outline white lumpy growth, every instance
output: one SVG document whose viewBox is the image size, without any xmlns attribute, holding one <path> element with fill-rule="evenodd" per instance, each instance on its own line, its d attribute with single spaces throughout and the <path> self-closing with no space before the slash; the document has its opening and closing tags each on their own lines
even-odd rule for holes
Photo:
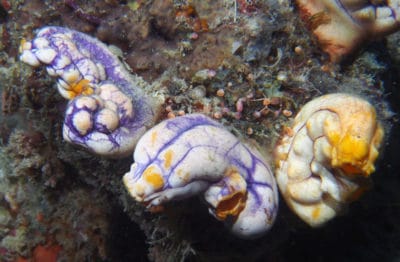
<svg viewBox="0 0 400 262">
<path fill-rule="evenodd" d="M 54 49 L 48 48 L 44 48 L 42 49 L 38 49 L 35 54 L 36 56 L 42 63 L 49 64 L 53 61 L 57 54 L 57 53 Z"/>
<path fill-rule="evenodd" d="M 134 116 L 134 111 L 132 101 L 129 97 L 119 90 L 115 85 L 111 84 L 104 84 L 99 87 L 97 91 L 99 97 L 103 99 L 106 103 L 110 103 L 109 105 L 105 104 L 105 106 L 110 108 L 113 111 L 117 112 L 117 108 L 119 108 L 119 116 L 120 118 L 124 117 L 128 117 L 130 118 Z"/>
<path fill-rule="evenodd" d="M 44 65 L 48 74 L 57 79 L 57 89 L 62 96 L 70 101 L 67 108 L 63 128 L 63 137 L 67 141 L 84 147 L 97 154 L 112 157 L 121 157 L 130 154 L 133 150 L 139 138 L 154 122 L 158 114 L 161 102 L 146 95 L 141 88 L 147 83 L 132 76 L 118 58 L 110 51 L 106 45 L 88 35 L 64 27 L 48 26 L 38 30 L 35 38 L 31 41 L 22 40 L 20 48 L 20 60 L 32 66 Z"/>
<path fill-rule="evenodd" d="M 36 67 L 40 65 L 40 62 L 36 56 L 31 50 L 32 46 L 32 44 L 31 42 L 23 41 L 23 42 L 20 47 L 20 53 L 21 51 L 20 60 L 23 62 L 31 66 Z"/>
<path fill-rule="evenodd" d="M 306 104 L 295 118 L 293 126 L 282 138 L 276 149 L 276 177 L 281 192 L 290 208 L 303 220 L 311 226 L 318 226 L 322 225 L 340 213 L 346 203 L 359 197 L 366 188 L 368 176 L 374 171 L 374 162 L 378 155 L 377 149 L 381 142 L 383 135 L 383 130 L 377 121 L 374 109 L 368 102 L 354 96 L 346 94 L 330 94 L 315 99 Z"/>
<path fill-rule="evenodd" d="M 92 88 L 101 81 L 105 80 L 107 76 L 103 65 L 90 59 L 91 54 L 85 54 L 85 50 L 79 50 L 72 40 L 72 35 L 67 33 L 61 33 L 49 34 L 48 30 L 52 28 L 45 28 L 39 32 L 37 37 L 31 42 L 24 42 L 21 46 L 21 51 L 20 60 L 32 66 L 38 66 L 42 64 L 46 65 L 47 72 L 52 76 L 59 77 L 57 87 L 61 95 L 67 99 L 71 99 L 82 94 L 87 95 L 93 92 Z M 49 44 L 51 40 L 52 45 Z"/>
<path fill-rule="evenodd" d="M 148 131 L 139 141 L 134 153 L 134 163 L 130 171 L 123 178 L 124 184 L 131 195 L 136 201 L 144 202 L 150 207 L 159 205 L 167 201 L 186 198 L 202 193 L 210 208 L 210 213 L 218 219 L 226 222 L 233 232 L 241 237 L 251 238 L 261 235 L 271 227 L 276 217 L 278 201 L 277 188 L 273 175 L 261 156 L 256 150 L 240 143 L 238 139 L 216 122 L 202 115 L 194 114 L 164 121 Z"/>
</svg>

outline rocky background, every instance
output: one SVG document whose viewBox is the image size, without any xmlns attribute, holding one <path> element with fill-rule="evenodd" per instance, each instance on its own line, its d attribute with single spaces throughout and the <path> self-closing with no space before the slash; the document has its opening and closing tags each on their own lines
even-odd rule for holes
<svg viewBox="0 0 400 262">
<path fill-rule="evenodd" d="M 400 163 L 397 152 L 400 148 L 398 119 L 399 105 L 400 33 L 365 45 L 339 65 L 332 65 L 300 19 L 295 4 L 289 1 L 268 0 L 260 1 L 205 0 L 179 1 L 166 0 L 142 1 L 103 0 L 99 1 L 70 0 L 60 1 L 13 1 L 1 0 L 0 5 L 0 215 L 0 261 L 272 261 L 400 261 Z M 375 107 L 386 130 L 386 138 L 376 172 L 372 175 L 373 187 L 359 201 L 352 203 L 344 214 L 321 228 L 312 229 L 299 220 L 281 201 L 279 215 L 271 232 L 257 240 L 240 240 L 231 235 L 220 222 L 209 216 L 206 206 L 197 198 L 168 204 L 162 213 L 150 213 L 130 199 L 120 180 L 132 162 L 132 157 L 116 160 L 97 157 L 62 141 L 61 129 L 66 101 L 57 92 L 54 81 L 41 69 L 34 69 L 18 61 L 18 49 L 21 39 L 32 39 L 35 30 L 46 25 L 65 26 L 91 35 L 110 45 L 131 70 L 150 84 L 150 92 L 165 97 L 160 120 L 192 112 L 200 112 L 217 119 L 236 135 L 247 141 L 259 144 L 267 155 L 271 155 L 276 140 L 303 104 L 312 98 L 326 93 L 345 92 L 356 94 L 369 100 Z"/>
</svg>

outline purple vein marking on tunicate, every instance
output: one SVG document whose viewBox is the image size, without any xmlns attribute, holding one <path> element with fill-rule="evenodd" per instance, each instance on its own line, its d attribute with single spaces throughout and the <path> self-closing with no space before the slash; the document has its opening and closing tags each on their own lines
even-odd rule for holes
<svg viewBox="0 0 400 262">
<path fill-rule="evenodd" d="M 224 157 L 228 158 L 229 160 L 229 162 L 231 162 L 235 163 L 235 165 L 243 169 L 248 173 L 248 169 L 244 164 L 242 160 L 241 162 L 241 159 L 236 158 L 234 155 L 232 156 L 227 155 L 230 154 L 232 150 L 236 148 L 238 146 L 243 147 L 242 143 L 238 140 L 228 149 L 224 155 Z"/>
<path fill-rule="evenodd" d="M 92 112 L 89 108 L 85 106 L 82 108 L 77 108 L 75 104 L 72 104 L 72 111 L 71 113 L 66 115 L 66 119 L 65 121 L 73 134 L 80 137 L 82 136 L 76 128 L 74 124 L 73 123 L 73 118 L 75 114 L 79 111 L 84 111 L 89 113 L 92 118 Z M 88 130 L 89 133 L 93 128 L 93 127 Z"/>
<path fill-rule="evenodd" d="M 81 33 L 72 31 L 73 35 L 77 34 L 84 35 L 76 40 L 72 37 L 65 36 L 69 39 L 66 39 L 52 35 L 53 31 L 49 36 L 51 46 L 57 49 L 57 51 L 66 56 L 71 60 L 71 65 L 72 63 L 84 79 L 85 76 L 78 65 L 79 61 L 88 60 L 98 62 L 105 62 L 100 59 L 102 52 L 109 52 L 106 46 L 99 48 L 95 48 L 97 44 L 103 44 L 96 40 L 86 41 L 87 36 L 86 36 Z M 79 54 L 79 59 L 74 58 L 71 54 L 71 50 L 69 50 L 68 45 L 62 43 L 68 41 L 75 45 Z M 111 63 L 101 63 L 104 67 L 106 71 L 107 76 L 110 72 L 109 68 L 115 71 L 115 66 L 119 65 L 115 63 L 109 64 Z M 92 57 L 88 57 L 82 53 L 82 50 L 88 50 Z M 61 43 L 59 47 L 53 43 L 57 40 L 60 40 Z M 107 61 L 112 61 L 113 57 L 107 57 Z M 60 31 L 65 33 L 65 29 L 59 28 L 59 32 Z M 79 40 L 85 43 L 82 45 L 79 44 Z M 100 79 L 95 78 L 96 84 Z"/>
<path fill-rule="evenodd" d="M 111 99 L 109 99 L 113 102 L 118 106 L 118 114 L 119 112 L 122 116 L 120 120 L 120 123 L 128 123 L 124 121 L 128 121 L 133 117 L 129 117 L 127 114 L 127 110 L 122 106 L 127 102 L 125 101 L 121 102 L 117 102 Z M 119 90 L 117 91 L 111 91 L 111 96 L 112 98 L 114 94 L 122 91 Z"/>
<path fill-rule="evenodd" d="M 261 164 L 268 172 L 270 174 L 272 174 L 269 169 L 268 166 L 257 157 L 246 147 L 240 144 L 250 155 L 252 160 L 252 167 L 250 168 L 245 167 L 241 163 L 240 159 L 236 159 L 235 157 L 232 157 L 232 161 L 236 164 L 239 165 L 248 173 L 247 178 L 245 178 L 247 185 L 246 187 L 249 194 L 252 194 L 256 202 L 256 207 L 262 206 L 265 200 L 261 199 L 257 191 L 256 187 L 260 186 L 268 188 L 271 191 L 273 191 L 272 185 L 266 182 L 265 183 L 261 182 L 255 181 L 253 175 L 251 175 L 254 171 L 257 163 Z M 276 208 L 275 202 L 271 213 L 273 213 Z M 255 210 L 258 208 L 252 208 Z"/>
<path fill-rule="evenodd" d="M 55 58 L 47 67 L 49 67 L 55 70 L 63 70 L 65 71 L 67 67 L 74 66 L 71 63 L 66 65 L 64 63 L 64 67 L 58 66 L 59 61 L 61 61 L 62 55 L 58 51 L 57 49 L 57 54 Z M 57 64 L 57 68 L 56 66 Z"/>
<path fill-rule="evenodd" d="M 127 111 L 123 106 L 119 107 L 118 108 L 118 113 L 120 113 L 121 114 L 120 123 L 124 123 L 124 124 L 132 118 L 132 116 L 128 116 Z M 120 105 L 119 103 L 118 105 Z"/>
<path fill-rule="evenodd" d="M 166 175 L 166 179 L 164 179 L 168 182 L 166 183 L 164 188 L 171 188 L 170 185 L 169 180 L 171 176 L 180 163 L 182 163 L 192 150 L 199 148 L 205 147 L 217 149 L 217 147 L 216 146 L 208 145 L 197 145 L 189 148 L 182 157 L 178 160 L 176 164 L 172 166 L 170 172 Z M 201 179 L 199 180 L 210 181 L 205 178 L 203 179 Z M 192 181 L 193 180 L 189 181 L 192 182 Z M 198 180 L 197 178 L 196 180 Z"/>
<path fill-rule="evenodd" d="M 97 40 L 87 36 L 82 33 L 78 32 L 73 32 L 72 39 L 76 44 L 79 49 L 88 50 L 90 54 L 90 58 L 99 63 L 103 65 L 107 75 L 109 79 L 111 79 L 117 83 L 123 85 L 124 87 L 124 91 L 128 91 L 125 88 L 131 84 L 131 81 L 127 80 L 123 75 L 128 73 L 122 64 L 108 48 L 105 44 Z M 116 70 L 117 67 L 121 70 Z"/>
<path fill-rule="evenodd" d="M 213 126 L 221 129 L 221 125 L 210 121 L 203 116 L 197 116 L 195 117 L 187 117 L 177 118 L 166 123 L 165 128 L 173 130 L 176 134 L 158 150 L 156 154 L 151 158 L 149 151 L 145 150 L 147 157 L 147 163 L 141 168 L 143 172 L 149 165 L 150 165 L 158 160 L 161 153 L 178 139 L 185 133 L 190 131 L 195 128 L 203 126 Z M 194 124 L 190 121 L 195 121 L 196 119 L 198 123 Z M 173 127 L 177 128 L 180 132 L 176 132 Z M 183 130 L 179 130 L 183 126 L 184 128 Z M 175 123 L 178 121 L 183 123 Z"/>
<path fill-rule="evenodd" d="M 230 195 L 232 190 L 232 189 L 230 186 L 226 186 L 226 185 L 226 181 L 224 181 L 222 180 L 224 179 L 220 180 L 224 182 L 222 183 L 224 183 L 225 187 L 222 188 L 220 192 L 221 195 L 223 196 Z"/>
<path fill-rule="evenodd" d="M 108 134 L 107 137 L 108 137 L 108 141 L 110 141 L 113 145 L 112 149 L 114 149 L 120 146 L 121 145 L 117 142 L 117 138 L 118 134 L 117 133 L 115 139 L 112 134 Z"/>
<path fill-rule="evenodd" d="M 91 70 L 87 70 L 89 68 L 86 66 L 91 64 L 92 62 L 95 67 L 98 74 L 98 68 L 96 64 L 91 60 L 88 58 L 84 56 L 74 61 L 74 63 L 76 66 L 81 75 L 85 78 L 88 76 L 92 76 L 93 80 L 91 80 L 96 82 L 94 83 L 98 83 L 100 79 L 99 79 L 95 76 Z M 85 69 L 86 71 L 85 73 L 82 71 L 80 71 Z"/>
<path fill-rule="evenodd" d="M 139 180 L 142 174 L 147 167 L 153 163 L 149 164 L 145 163 L 147 164 L 137 163 L 136 161 L 136 166 L 134 172 L 133 181 L 135 181 Z M 147 151 L 143 152 L 146 154 L 147 159 L 150 159 L 150 156 Z"/>
<path fill-rule="evenodd" d="M 120 123 L 119 127 L 120 126 L 126 126 L 131 125 L 129 126 L 134 127 L 137 125 L 133 122 L 131 122 L 131 119 L 135 118 L 135 115 L 131 116 L 133 117 L 128 117 L 127 115 L 123 115 L 119 121 Z M 136 120 L 137 119 L 140 117 L 136 116 Z M 142 121 L 137 121 L 140 122 Z"/>
<path fill-rule="evenodd" d="M 144 115 L 154 115 L 154 111 L 149 106 L 143 99 L 142 94 L 142 90 L 134 87 L 134 83 L 131 79 L 128 72 L 123 65 L 108 48 L 106 45 L 99 41 L 79 32 L 72 31 L 72 40 L 79 50 L 86 50 L 90 55 L 89 59 L 98 63 L 102 64 L 107 76 L 107 80 L 111 81 L 114 84 L 134 102 L 135 113 L 133 119 L 137 119 L 131 122 L 141 122 L 139 123 L 130 123 L 131 127 L 138 127 L 143 126 L 144 122 L 143 121 L 147 119 Z M 60 31 L 66 31 L 62 27 Z"/>
<path fill-rule="evenodd" d="M 85 111 L 89 113 L 91 117 L 91 121 L 93 121 L 93 115 L 96 111 L 97 110 L 93 111 L 89 108 L 85 106 L 81 108 L 77 108 L 76 103 L 75 105 L 76 100 L 75 100 L 73 101 L 72 101 L 70 106 L 72 106 L 72 112 L 69 114 L 67 114 L 64 121 L 69 128 L 73 135 L 74 135 L 80 139 L 76 140 L 78 139 L 73 139 L 74 143 L 77 143 L 82 145 L 86 145 L 86 142 L 92 139 L 90 132 L 91 134 L 94 130 L 97 132 L 102 133 L 108 137 L 108 139 L 96 139 L 97 142 L 102 141 L 108 141 L 112 143 L 114 148 L 120 145 L 119 144 L 111 135 L 104 134 L 103 132 L 98 131 L 95 124 L 92 128 L 89 129 L 85 135 L 81 135 L 74 125 L 73 122 L 73 118 L 75 114 L 79 111 Z"/>
<path fill-rule="evenodd" d="M 247 191 L 254 196 L 255 200 L 256 200 L 256 204 L 259 206 L 261 206 L 263 202 L 263 199 L 261 199 L 255 187 L 255 184 L 248 184 L 247 187 Z M 269 185 L 265 185 L 265 187 L 266 187 L 272 191 L 272 187 Z"/>
<path fill-rule="evenodd" d="M 50 42 L 50 46 L 56 49 L 57 51 L 57 53 L 61 53 L 61 54 L 66 56 L 70 59 L 71 63 L 72 64 L 67 65 L 67 67 L 73 65 L 74 68 L 76 68 L 82 78 L 85 78 L 85 76 L 77 65 L 78 62 L 88 58 L 83 55 L 78 49 L 79 54 L 80 52 L 80 58 L 76 59 L 71 56 L 71 50 L 68 49 L 68 45 L 64 44 L 63 44 L 66 40 L 62 38 L 51 36 L 49 38 Z M 59 46 L 55 45 L 53 41 L 56 39 L 60 39 L 62 42 L 62 44 Z M 51 63 L 50 66 L 56 70 L 63 70 L 66 68 L 58 68 L 53 65 L 53 63 Z M 97 79 L 95 78 L 95 80 L 99 80 Z"/>
<path fill-rule="evenodd" d="M 393 16 L 394 20 L 397 21 L 397 18 L 395 10 L 391 7 L 388 8 L 391 10 L 391 16 Z M 376 13 L 376 10 L 375 11 Z"/>
<path fill-rule="evenodd" d="M 107 135 L 110 135 L 112 132 L 107 126 L 106 124 L 100 123 L 96 118 L 95 123 L 95 130 L 97 130 L 101 133 L 103 133 Z"/>
<path fill-rule="evenodd" d="M 266 187 L 270 190 L 273 191 L 272 187 L 269 183 L 265 183 L 259 182 L 254 180 L 254 178 L 252 174 L 254 172 L 257 163 L 260 164 L 271 174 L 270 170 L 267 165 L 266 165 L 257 157 L 245 146 L 243 146 L 244 148 L 248 153 L 251 157 L 252 161 L 251 160 L 252 166 L 249 168 L 246 167 L 244 168 L 248 174 L 247 178 L 245 178 L 247 185 L 247 191 L 252 194 L 253 194 L 256 201 L 257 205 L 261 205 L 262 204 L 262 200 L 253 187 L 255 186 L 259 186 Z M 240 160 L 234 159 L 235 161 L 240 163 Z"/>
<path fill-rule="evenodd" d="M 355 19 L 345 6 L 344 6 L 340 0 L 335 0 L 335 1 L 340 8 L 341 9 L 348 15 L 353 22 L 359 25 L 361 24 L 356 20 Z"/>
<path fill-rule="evenodd" d="M 38 36 L 48 39 L 50 43 L 50 47 L 54 48 L 57 52 L 59 57 L 66 56 L 71 61 L 69 65 L 62 67 L 56 67 L 57 63 L 51 63 L 47 66 L 56 70 L 64 70 L 69 67 L 75 68 L 79 73 L 81 78 L 86 78 L 78 64 L 82 61 L 87 60 L 93 62 L 95 66 L 101 63 L 106 73 L 108 81 L 118 86 L 130 99 L 133 103 L 133 107 L 136 113 L 131 117 L 127 117 L 126 109 L 121 109 L 121 104 L 118 104 L 120 112 L 122 112 L 122 118 L 120 123 L 124 126 L 128 127 L 131 133 L 144 126 L 150 115 L 154 115 L 154 111 L 147 102 L 143 100 L 142 91 L 134 88 L 134 83 L 130 78 L 128 73 L 121 63 L 108 49 L 106 45 L 97 40 L 79 32 L 60 27 L 48 27 L 40 32 Z M 110 141 L 116 146 L 119 144 L 110 136 Z M 90 83 L 97 84 L 100 79 L 96 78 Z M 66 82 L 61 78 L 62 73 L 58 72 L 57 74 L 60 80 Z M 71 118 L 66 120 L 67 126 L 71 126 L 69 123 Z M 88 134 L 85 140 L 91 139 Z M 79 142 L 74 139 L 74 142 L 83 144 Z M 117 136 L 123 133 L 116 133 Z M 58 34 L 63 34 L 63 36 L 58 36 Z M 100 138 L 95 141 L 101 141 Z M 72 45 L 76 46 L 71 49 Z M 79 134 L 77 137 L 81 137 Z"/>
<path fill-rule="evenodd" d="M 271 188 L 270 184 L 256 181 L 254 181 L 252 173 L 253 173 L 257 162 L 258 163 L 259 163 L 271 173 L 270 170 L 266 164 L 264 163 L 249 150 L 246 146 L 242 145 L 239 140 L 239 142 L 235 143 L 235 144 L 230 150 L 237 146 L 235 145 L 241 146 L 241 150 L 244 148 L 251 157 L 252 161 L 252 166 L 249 168 L 244 165 L 242 161 L 234 156 L 230 156 L 231 161 L 229 162 L 232 162 L 237 166 L 241 168 L 246 171 L 247 175 L 245 179 L 248 184 L 254 184 L 263 185 Z"/>
<path fill-rule="evenodd" d="M 149 159 L 149 163 L 152 163 L 157 157 L 158 159 L 159 154 L 164 151 L 164 149 L 168 147 L 176 141 L 182 135 L 187 132 L 188 132 L 197 127 L 211 125 L 211 126 L 220 127 L 219 125 L 212 123 L 211 122 L 202 120 L 204 121 L 198 121 L 201 123 L 197 123 L 184 128 L 184 129 L 179 132 L 174 136 L 159 149 L 155 155 L 155 156 Z M 170 122 L 166 124 L 166 128 L 169 129 L 169 124 L 178 126 L 174 123 Z M 187 120 L 193 120 L 193 118 L 191 118 Z M 181 118 L 177 118 L 178 121 Z"/>
<path fill-rule="evenodd" d="M 73 65 L 74 65 L 73 63 L 74 59 L 72 59 L 70 52 L 65 50 L 66 48 L 65 44 L 61 44 L 63 47 L 64 45 L 64 50 L 59 46 L 57 46 L 54 42 L 53 43 L 54 39 L 58 39 L 55 37 L 49 37 L 50 47 L 51 47 L 56 50 L 57 54 L 59 54 L 59 56 L 64 56 L 68 57 Z M 56 70 L 62 70 L 66 67 L 62 68 L 59 68 L 55 67 L 53 62 L 49 65 Z"/>
<path fill-rule="evenodd" d="M 241 144 L 239 140 L 235 142 L 226 152 L 225 154 L 224 152 L 224 156 L 227 157 L 228 157 L 228 155 L 237 145 Z"/>
</svg>

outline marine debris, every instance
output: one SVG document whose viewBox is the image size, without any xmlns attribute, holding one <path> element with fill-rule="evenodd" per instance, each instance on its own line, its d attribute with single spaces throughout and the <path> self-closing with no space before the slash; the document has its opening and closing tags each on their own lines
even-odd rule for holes
<svg viewBox="0 0 400 262">
<path fill-rule="evenodd" d="M 353 0 L 349 1 L 323 0 L 319 1 L 309 0 L 296 0 L 301 16 L 318 40 L 323 50 L 328 53 L 332 62 L 338 62 L 361 46 L 365 41 L 373 41 L 380 37 L 390 34 L 400 29 L 400 22 L 398 19 L 400 12 L 400 7 L 398 1 L 373 1 Z"/>
</svg>

